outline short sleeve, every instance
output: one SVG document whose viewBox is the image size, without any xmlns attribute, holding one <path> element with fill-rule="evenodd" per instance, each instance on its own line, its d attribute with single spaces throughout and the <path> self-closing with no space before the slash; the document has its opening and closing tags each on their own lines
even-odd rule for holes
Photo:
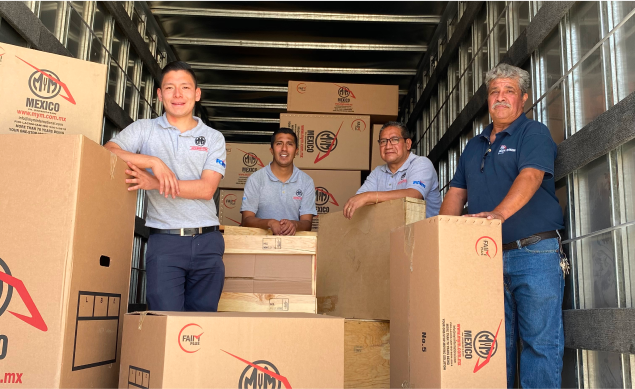
<svg viewBox="0 0 635 389">
<path fill-rule="evenodd" d="M 450 187 L 453 187 L 463 189 L 467 189 L 467 185 L 465 175 L 465 160 L 467 155 L 464 151 L 460 156 L 457 169 L 450 183 Z"/>
<path fill-rule="evenodd" d="M 314 182 L 311 178 L 307 176 L 306 184 L 305 184 L 303 189 L 304 195 L 302 198 L 299 211 L 299 216 L 310 214 L 316 216 L 317 212 L 315 202 L 315 187 Z"/>
<path fill-rule="evenodd" d="M 379 170 L 381 166 L 375 168 L 367 177 L 364 183 L 356 193 L 356 195 L 359 194 L 368 192 L 373 191 L 378 191 L 378 176 L 380 172 Z"/>
<path fill-rule="evenodd" d="M 526 168 L 533 168 L 545 172 L 544 179 L 551 179 L 554 175 L 554 167 L 557 154 L 557 147 L 546 127 L 533 129 L 531 133 L 526 134 L 523 139 L 518 151 L 518 167 L 519 171 Z"/>
<path fill-rule="evenodd" d="M 133 153 L 140 153 L 141 149 L 143 145 L 143 140 L 146 138 L 144 132 L 145 125 L 144 120 L 132 123 L 120 132 L 112 139 L 109 141 L 118 145 L 122 150 L 127 151 Z"/>
<path fill-rule="evenodd" d="M 258 178 L 257 180 L 257 175 L 253 174 L 246 181 L 244 190 L 240 212 L 249 211 L 255 214 L 258 212 L 260 199 L 260 187 Z"/>
<path fill-rule="evenodd" d="M 418 157 L 413 159 L 410 166 L 407 171 L 407 189 L 416 189 L 422 196 L 424 200 L 426 199 L 428 194 L 438 179 L 437 178 L 436 171 L 431 161 L 425 157 Z"/>
<path fill-rule="evenodd" d="M 208 151 L 207 158 L 203 170 L 211 170 L 220 173 L 224 178 L 226 166 L 226 154 L 225 141 L 224 137 L 220 132 L 216 132 L 214 139 L 209 146 Z"/>
</svg>

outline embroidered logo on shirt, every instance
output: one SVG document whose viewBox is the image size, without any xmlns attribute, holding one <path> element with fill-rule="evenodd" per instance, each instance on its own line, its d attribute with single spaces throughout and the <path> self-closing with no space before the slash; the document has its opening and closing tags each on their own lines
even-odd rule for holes
<svg viewBox="0 0 635 389">
<path fill-rule="evenodd" d="M 300 189 L 299 189 L 295 192 L 295 196 L 292 198 L 295 200 L 302 200 L 303 194 L 302 190 Z"/>
<path fill-rule="evenodd" d="M 516 152 L 516 149 L 509 148 L 505 145 L 501 145 L 498 152 L 499 156 L 500 154 L 504 154 L 506 152 Z"/>
<path fill-rule="evenodd" d="M 224 168 L 226 167 L 226 165 L 225 161 L 224 161 L 220 159 L 216 159 L 216 163 L 220 165 Z"/>
<path fill-rule="evenodd" d="M 403 172 L 400 179 L 402 179 L 400 180 L 406 179 L 406 174 L 408 173 L 404 172 Z"/>
<path fill-rule="evenodd" d="M 413 185 L 418 185 L 424 188 L 426 188 L 426 185 L 422 182 L 418 180 L 417 181 L 413 181 Z"/>
<path fill-rule="evenodd" d="M 202 147 L 205 145 L 206 141 L 205 137 L 201 136 L 196 138 L 195 137 L 195 142 L 196 146 L 190 146 L 190 150 L 199 151 L 208 151 L 208 148 L 206 147 Z"/>
</svg>

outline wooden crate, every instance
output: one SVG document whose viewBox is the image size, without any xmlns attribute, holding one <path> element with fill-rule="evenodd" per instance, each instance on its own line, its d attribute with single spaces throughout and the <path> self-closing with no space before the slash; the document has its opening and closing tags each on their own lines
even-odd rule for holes
<svg viewBox="0 0 635 389">
<path fill-rule="evenodd" d="M 344 388 L 390 388 L 390 383 L 390 321 L 346 319 L 344 327 Z"/>
<path fill-rule="evenodd" d="M 400 226 L 425 219 L 425 202 L 417 199 L 405 198 L 362 207 L 357 210 L 351 220 L 345 219 L 342 213 L 332 213 L 321 216 L 320 225 L 320 238 L 318 243 L 319 269 L 317 284 L 318 312 L 340 317 L 360 319 L 390 320 L 390 231 Z"/>
<path fill-rule="evenodd" d="M 226 268 L 232 256 L 226 254 L 249 254 L 278 256 L 305 255 L 311 255 L 311 294 L 251 293 L 226 292 L 222 293 L 218 309 L 220 311 L 253 312 L 294 312 L 317 313 L 316 286 L 316 268 L 317 234 L 310 232 L 301 235 L 291 236 L 275 236 L 268 234 L 266 230 L 251 228 L 225 226 L 224 231 Z"/>
</svg>

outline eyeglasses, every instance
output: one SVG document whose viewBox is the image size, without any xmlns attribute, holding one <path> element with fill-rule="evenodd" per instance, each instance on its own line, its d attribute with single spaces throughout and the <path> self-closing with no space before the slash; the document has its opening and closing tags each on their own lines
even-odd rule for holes
<svg viewBox="0 0 635 389">
<path fill-rule="evenodd" d="M 491 151 L 491 146 L 484 154 L 482 159 L 480 168 L 481 172 L 484 172 L 484 169 L 485 159 Z"/>
<path fill-rule="evenodd" d="M 385 147 L 387 144 L 389 140 L 392 145 L 396 145 L 399 143 L 400 139 L 405 139 L 402 137 L 394 137 L 390 138 L 383 138 L 378 140 L 379 146 L 381 147 Z"/>
</svg>

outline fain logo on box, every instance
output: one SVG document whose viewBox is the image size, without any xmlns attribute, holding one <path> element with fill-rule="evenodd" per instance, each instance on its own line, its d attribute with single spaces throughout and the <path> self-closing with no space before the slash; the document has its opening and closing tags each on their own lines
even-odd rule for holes
<svg viewBox="0 0 635 389">
<path fill-rule="evenodd" d="M 13 277 L 8 265 L 0 258 L 0 319 L 8 307 L 12 298 L 14 288 L 18 293 L 31 316 L 27 316 L 10 311 L 7 311 L 19 319 L 41 331 L 46 332 L 48 328 L 27 289 L 23 282 L 20 279 Z M 4 359 L 7 355 L 8 343 L 9 341 L 7 335 L 0 335 L 0 360 Z M 4 291 L 6 285 L 6 295 Z M 4 297 L 2 301 L 3 294 Z"/>
<path fill-rule="evenodd" d="M 281 389 L 283 384 L 285 389 L 292 389 L 291 385 L 286 377 L 282 376 L 276 366 L 271 362 L 264 360 L 259 360 L 251 362 L 232 354 L 224 350 L 220 350 L 231 356 L 247 364 L 248 366 L 244 368 L 239 379 L 238 386 L 239 389 L 246 389 L 250 388 L 267 389 L 271 388 L 276 389 Z"/>
<path fill-rule="evenodd" d="M 180 347 L 184 352 L 189 353 L 194 353 L 200 350 L 201 346 L 201 336 L 203 335 L 203 331 L 199 324 L 191 323 L 184 326 L 179 333 L 178 338 L 178 342 Z"/>
<path fill-rule="evenodd" d="M 301 94 L 303 94 L 307 91 L 307 87 L 306 83 L 299 83 L 296 87 L 297 92 Z"/>
<path fill-rule="evenodd" d="M 235 194 L 229 193 L 231 194 L 227 194 L 223 199 L 223 203 L 227 209 L 233 209 L 237 204 L 237 198 Z"/>
<path fill-rule="evenodd" d="M 490 258 L 494 258 L 497 254 L 497 245 L 494 239 L 490 237 L 486 236 L 481 236 L 476 242 L 475 248 L 477 255 L 482 256 L 486 256 Z"/>
</svg>

